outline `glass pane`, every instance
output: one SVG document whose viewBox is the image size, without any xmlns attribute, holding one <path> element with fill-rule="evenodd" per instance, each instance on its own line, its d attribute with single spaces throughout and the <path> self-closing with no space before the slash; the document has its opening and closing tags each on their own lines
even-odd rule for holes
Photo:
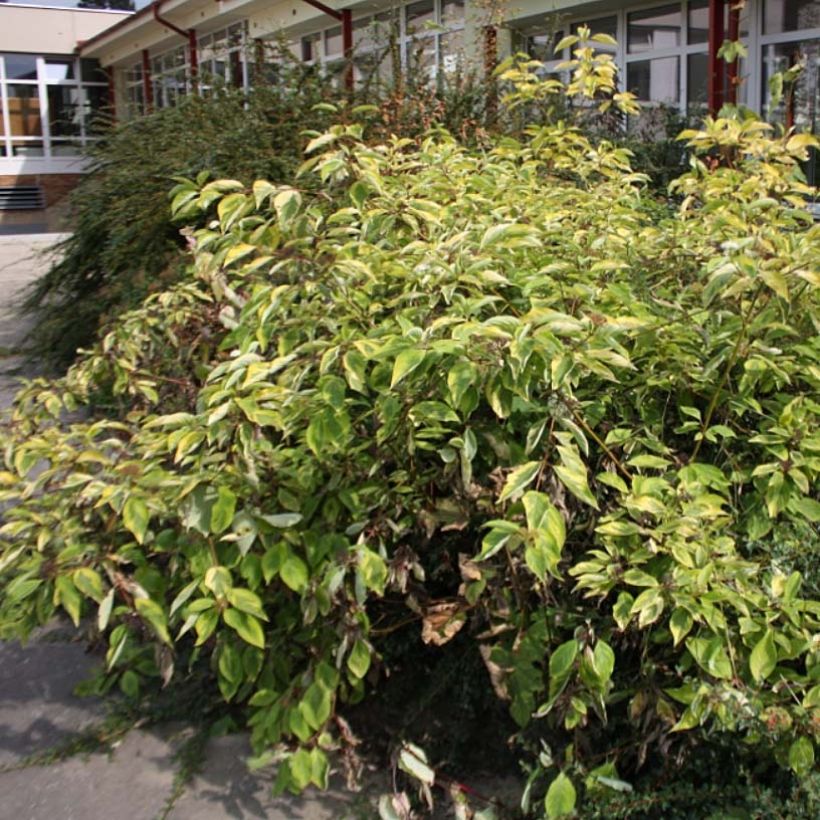
<svg viewBox="0 0 820 820">
<path fill-rule="evenodd" d="M 766 101 L 765 108 L 768 119 L 783 122 L 787 119 L 801 130 L 817 131 L 817 123 L 820 116 L 820 39 L 795 43 L 763 46 L 763 87 Z M 798 79 L 794 92 L 789 99 L 782 100 L 776 109 L 771 108 L 768 81 L 772 74 L 788 69 L 799 62 L 805 62 L 805 68 Z"/>
<path fill-rule="evenodd" d="M 75 88 L 66 86 L 48 86 L 49 112 L 49 123 L 52 137 L 69 136 L 79 136 L 81 132 L 81 122 L 85 105 L 85 99 L 81 91 Z"/>
<path fill-rule="evenodd" d="M 7 84 L 10 134 L 17 136 L 42 136 L 41 114 L 37 86 Z"/>
<path fill-rule="evenodd" d="M 12 155 L 22 157 L 40 157 L 44 156 L 44 145 L 42 141 L 13 141 L 12 146 Z"/>
<path fill-rule="evenodd" d="M 627 82 L 628 90 L 636 94 L 639 100 L 670 104 L 677 104 L 679 97 L 679 57 L 666 57 L 649 60 L 640 60 L 628 63 L 627 68 Z"/>
<path fill-rule="evenodd" d="M 572 33 L 576 35 L 580 26 L 587 26 L 590 30 L 592 34 L 607 34 L 614 38 L 617 38 L 617 18 L 615 15 L 606 17 L 594 19 L 572 25 Z M 590 43 L 597 51 L 615 53 L 616 47 L 611 45 L 590 41 Z"/>
<path fill-rule="evenodd" d="M 412 3 L 406 7 L 406 21 L 408 33 L 421 33 L 426 30 L 425 23 L 435 21 L 435 7 L 434 0 L 421 0 L 420 2 Z"/>
<path fill-rule="evenodd" d="M 534 59 L 544 62 L 552 61 L 561 58 L 561 55 L 555 53 L 555 46 L 563 37 L 563 31 L 557 31 L 553 33 L 536 34 L 529 36 L 526 40 L 525 51 Z"/>
<path fill-rule="evenodd" d="M 236 48 L 242 45 L 244 34 L 244 25 L 241 23 L 236 23 L 228 28 L 228 46 L 231 48 Z"/>
<path fill-rule="evenodd" d="M 77 141 L 52 141 L 51 146 L 51 154 L 54 156 L 76 156 L 82 154 L 82 149 L 81 144 Z"/>
<path fill-rule="evenodd" d="M 107 87 L 89 87 L 83 89 L 84 93 L 84 101 L 85 105 L 84 114 L 86 118 L 86 126 L 92 121 L 95 115 L 103 111 L 109 104 L 109 93 Z"/>
<path fill-rule="evenodd" d="M 408 76 L 411 81 L 422 84 L 436 76 L 436 58 L 433 41 L 429 39 L 407 42 L 407 56 Z"/>
<path fill-rule="evenodd" d="M 463 65 L 464 40 L 463 31 L 454 31 L 440 36 L 439 44 L 440 66 L 445 74 L 457 72 Z"/>
<path fill-rule="evenodd" d="M 446 26 L 463 23 L 465 14 L 465 0 L 443 0 L 442 5 L 442 23 Z"/>
<path fill-rule="evenodd" d="M 772 34 L 799 30 L 820 27 L 820 0 L 766 0 L 764 7 L 764 34 Z"/>
<path fill-rule="evenodd" d="M 660 7 L 650 10 L 633 13 L 628 15 L 628 53 L 639 53 L 654 50 L 673 48 L 679 45 L 681 40 L 681 8 L 679 3 Z"/>
<path fill-rule="evenodd" d="M 689 5 L 688 20 L 688 40 L 689 44 L 707 43 L 708 39 L 709 4 L 708 0 L 691 0 Z"/>
<path fill-rule="evenodd" d="M 320 55 L 319 49 L 321 42 L 321 32 L 316 33 L 302 38 L 301 42 L 302 60 L 306 62 L 310 62 L 319 59 Z"/>
<path fill-rule="evenodd" d="M 704 53 L 690 55 L 687 60 L 687 113 L 692 114 L 700 114 L 705 113 L 708 100 L 708 55 Z"/>
<path fill-rule="evenodd" d="M 325 55 L 328 56 L 341 55 L 343 51 L 343 46 L 342 31 L 341 27 L 335 27 L 326 31 L 325 40 Z"/>
<path fill-rule="evenodd" d="M 58 59 L 48 58 L 45 65 L 46 80 L 49 82 L 56 82 L 76 79 L 76 67 L 74 59 Z"/>
<path fill-rule="evenodd" d="M 88 59 L 81 59 L 81 73 L 83 82 L 87 82 L 108 83 L 108 74 L 99 64 L 98 60 Z"/>
<path fill-rule="evenodd" d="M 242 60 L 242 54 L 238 51 L 232 51 L 229 56 L 229 64 L 230 74 L 229 83 L 235 88 L 242 88 L 244 85 L 244 74 Z"/>
<path fill-rule="evenodd" d="M 37 61 L 36 56 L 27 54 L 13 54 L 7 53 L 2 55 L 5 61 L 6 80 L 37 80 Z"/>
<path fill-rule="evenodd" d="M 688 16 L 688 44 L 708 43 L 709 17 L 708 11 L 709 0 L 690 0 Z M 742 38 L 748 36 L 749 9 L 748 4 L 740 10 L 739 23 L 739 32 Z M 724 16 L 724 25 L 728 26 L 729 11 L 727 6 Z"/>
</svg>

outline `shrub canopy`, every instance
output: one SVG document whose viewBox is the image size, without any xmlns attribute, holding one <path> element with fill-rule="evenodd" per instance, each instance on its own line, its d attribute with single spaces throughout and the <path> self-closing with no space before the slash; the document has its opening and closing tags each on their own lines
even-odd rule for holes
<svg viewBox="0 0 820 820">
<path fill-rule="evenodd" d="M 180 182 L 173 194 L 176 216 L 205 222 L 193 234 L 189 276 L 127 315 L 62 381 L 33 383 L 22 392 L 2 434 L 4 471 L 0 475 L 6 522 L 0 530 L 0 630 L 23 636 L 61 607 L 75 622 L 92 615 L 108 642 L 107 678 L 133 695 L 153 677 L 171 681 L 182 663 L 208 662 L 224 699 L 245 705 L 256 750 L 279 749 L 278 787 L 326 786 L 331 750 L 353 758 L 340 706 L 366 697 L 379 680 L 379 656 L 391 631 L 416 630 L 443 654 L 467 635 L 519 727 L 517 738 L 532 759 L 527 793 L 549 817 L 565 814 L 603 789 L 619 791 L 650 756 L 670 761 L 716 729 L 729 731 L 802 777 L 812 770 L 820 725 L 820 602 L 804 595 L 786 543 L 817 550 L 820 235 L 806 213 L 799 164 L 813 138 L 774 136 L 757 120 L 726 117 L 686 135 L 691 145 L 706 153 L 675 185 L 679 208 L 657 203 L 630 167 L 628 152 L 561 124 L 535 127 L 522 141 L 504 137 L 486 151 L 465 148 L 445 132 L 368 147 L 358 125 L 337 126 L 312 140 L 302 174 L 319 178 L 320 194 L 263 181 Z M 428 788 L 435 777 L 419 750 L 405 744 L 399 764 Z M 91 402 L 89 417 L 66 415 Z"/>
</svg>

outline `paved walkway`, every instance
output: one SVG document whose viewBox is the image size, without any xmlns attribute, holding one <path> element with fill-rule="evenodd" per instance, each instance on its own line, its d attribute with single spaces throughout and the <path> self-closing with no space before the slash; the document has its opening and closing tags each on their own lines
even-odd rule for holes
<svg viewBox="0 0 820 820">
<path fill-rule="evenodd" d="M 229 818 L 268 818 L 272 820 L 332 820 L 376 817 L 376 812 L 363 796 L 335 792 L 310 794 L 300 797 L 271 798 L 272 772 L 250 773 L 244 761 L 251 754 L 245 734 L 210 739 L 202 767 L 187 784 L 178 782 L 183 762 L 178 755 L 191 732 L 183 726 L 165 726 L 154 729 L 131 729 L 109 751 L 66 753 L 104 723 L 106 704 L 98 699 L 75 697 L 73 688 L 88 676 L 98 661 L 63 629 L 52 629 L 24 647 L 14 644 L 0 644 L 0 820 L 225 820 Z"/>
<path fill-rule="evenodd" d="M 23 374 L 24 358 L 18 354 L 30 327 L 30 320 L 21 317 L 18 305 L 27 286 L 42 275 L 48 268 L 52 258 L 47 251 L 65 235 L 59 234 L 35 234 L 29 235 L 0 236 L 0 409 L 9 405 L 15 392 L 18 379 Z"/>
</svg>

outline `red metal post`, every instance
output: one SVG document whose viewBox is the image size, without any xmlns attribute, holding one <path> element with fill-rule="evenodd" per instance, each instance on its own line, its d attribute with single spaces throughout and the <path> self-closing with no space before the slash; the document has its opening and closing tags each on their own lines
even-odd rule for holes
<svg viewBox="0 0 820 820">
<path fill-rule="evenodd" d="M 149 114 L 153 109 L 153 87 L 151 79 L 150 60 L 149 51 L 145 48 L 142 52 L 142 76 L 143 86 L 144 108 L 144 113 Z"/>
<path fill-rule="evenodd" d="M 348 92 L 352 94 L 354 90 L 354 80 L 355 82 L 353 59 L 353 35 L 352 14 L 351 10 L 347 9 L 341 11 L 341 19 L 343 50 L 344 57 L 346 62 L 345 71 L 345 85 Z"/>
<path fill-rule="evenodd" d="M 725 72 L 722 60 L 718 57 L 718 53 L 724 41 L 724 0 L 709 0 L 708 17 L 709 36 L 708 41 L 708 67 L 707 74 L 709 114 L 716 115 L 723 104 L 723 92 Z"/>
<path fill-rule="evenodd" d="M 738 94 L 738 83 L 739 59 L 737 58 L 727 65 L 727 101 L 731 104 L 737 104 Z M 740 8 L 734 5 L 730 5 L 729 11 L 728 34 L 728 39 L 733 42 L 739 41 L 739 30 Z"/>
<path fill-rule="evenodd" d="M 114 70 L 113 66 L 106 68 L 106 72 L 108 84 L 108 105 L 112 115 L 112 122 L 116 122 L 116 95 Z"/>
<path fill-rule="evenodd" d="M 189 51 L 190 75 L 191 77 L 192 85 L 196 85 L 198 74 L 198 65 L 197 42 L 196 32 L 193 28 L 188 31 Z"/>
</svg>

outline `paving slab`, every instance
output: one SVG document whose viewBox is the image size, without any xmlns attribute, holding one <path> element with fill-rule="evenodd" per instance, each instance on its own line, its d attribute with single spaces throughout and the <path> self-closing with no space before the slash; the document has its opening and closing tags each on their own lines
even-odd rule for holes
<svg viewBox="0 0 820 820">
<path fill-rule="evenodd" d="M 246 734 L 236 734 L 209 740 L 203 767 L 187 786 L 168 815 L 168 820 L 249 820 L 259 818 L 270 820 L 362 820 L 379 816 L 364 794 L 348 793 L 339 788 L 328 792 L 308 791 L 299 797 L 287 796 L 271 797 L 271 790 L 276 774 L 269 769 L 251 773 L 245 761 L 252 754 Z"/>
<path fill-rule="evenodd" d="M 19 345 L 31 327 L 30 320 L 21 316 L 19 308 L 19 303 L 27 287 L 48 270 L 54 259 L 54 255 L 48 251 L 66 235 L 49 233 L 7 236 L 0 236 L 0 350 L 13 349 Z"/>
<path fill-rule="evenodd" d="M 54 633 L 47 633 L 23 646 L 15 643 L 0 643 L 0 768 L 18 764 L 33 754 L 47 750 L 78 735 L 105 716 L 103 704 L 96 699 L 76 697 L 73 691 L 77 684 L 88 678 L 100 661 L 85 652 L 81 644 L 58 641 Z M 0 818 L 5 808 L 0 801 Z"/>
<path fill-rule="evenodd" d="M 99 753 L 67 759 L 60 762 L 0 773 L 0 820 L 130 820 L 152 820 L 161 816 L 173 791 L 175 774 L 172 745 L 164 738 L 152 732 L 132 730 L 111 754 Z"/>
</svg>

